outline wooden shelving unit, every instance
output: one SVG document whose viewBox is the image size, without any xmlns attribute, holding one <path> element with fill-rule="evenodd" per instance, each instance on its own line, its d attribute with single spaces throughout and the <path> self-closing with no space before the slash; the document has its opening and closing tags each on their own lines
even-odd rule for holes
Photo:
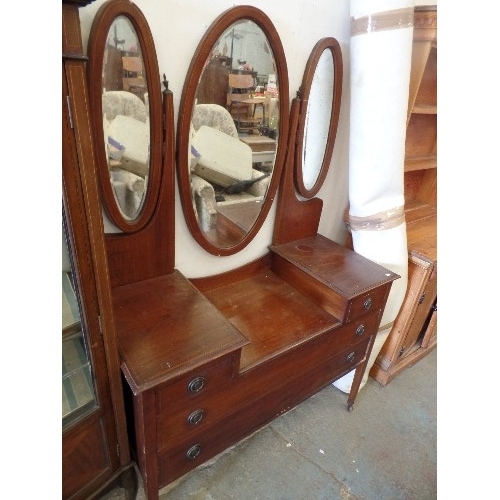
<svg viewBox="0 0 500 500">
<path fill-rule="evenodd" d="M 403 370 L 411 366 L 437 345 L 437 141 L 437 10 L 435 6 L 415 7 L 414 26 L 414 35 L 410 81 L 405 158 L 405 210 L 409 255 L 408 286 L 405 298 L 395 323 L 370 372 L 371 376 L 384 386 Z"/>
</svg>

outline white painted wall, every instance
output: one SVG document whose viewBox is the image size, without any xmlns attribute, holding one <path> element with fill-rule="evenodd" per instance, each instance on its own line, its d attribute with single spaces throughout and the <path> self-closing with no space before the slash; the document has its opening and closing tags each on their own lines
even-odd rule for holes
<svg viewBox="0 0 500 500">
<path fill-rule="evenodd" d="M 343 99 L 335 149 L 330 170 L 323 187 L 318 195 L 325 202 L 319 228 L 320 233 L 343 244 L 346 233 L 343 221 L 343 214 L 348 198 L 349 106 L 349 56 L 350 24 L 348 0 L 291 0 L 287 2 L 269 2 L 265 0 L 251 0 L 245 3 L 261 9 L 270 17 L 280 35 L 288 65 L 290 100 L 294 97 L 300 85 L 307 59 L 315 43 L 322 37 L 334 36 L 341 45 L 344 61 Z M 179 103 L 186 73 L 192 57 L 201 38 L 212 22 L 219 14 L 236 4 L 229 0 L 212 0 L 206 3 L 195 0 L 173 0 L 165 3 L 154 0 L 136 0 L 136 4 L 142 11 L 148 21 L 155 43 L 160 74 L 165 73 L 174 95 L 175 121 L 177 126 Z M 273 206 L 261 230 L 251 244 L 236 255 L 227 257 L 213 256 L 202 250 L 191 236 L 184 221 L 179 195 L 176 190 L 176 267 L 188 277 L 195 277 L 214 274 L 237 267 L 266 253 L 267 247 L 271 242 L 275 210 Z M 86 48 L 91 25 L 95 14 L 105 0 L 98 0 L 80 10 L 83 42 Z"/>
</svg>

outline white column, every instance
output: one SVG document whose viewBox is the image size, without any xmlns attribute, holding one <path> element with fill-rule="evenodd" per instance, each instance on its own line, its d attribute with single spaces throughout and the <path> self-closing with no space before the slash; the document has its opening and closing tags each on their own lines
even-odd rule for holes
<svg viewBox="0 0 500 500">
<path fill-rule="evenodd" d="M 408 265 L 406 227 L 404 216 L 404 156 L 412 45 L 414 0 L 351 0 L 350 79 L 351 103 L 350 114 L 349 179 L 349 217 L 354 249 L 358 253 L 400 275 L 400 279 L 393 283 L 374 346 L 361 387 L 365 385 L 369 372 L 389 333 L 403 301 L 407 286 Z M 343 392 L 349 392 L 354 374 L 353 370 L 333 384 Z"/>
</svg>

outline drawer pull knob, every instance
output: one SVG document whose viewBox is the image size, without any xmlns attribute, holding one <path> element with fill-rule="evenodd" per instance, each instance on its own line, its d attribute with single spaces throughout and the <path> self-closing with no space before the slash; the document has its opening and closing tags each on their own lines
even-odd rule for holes
<svg viewBox="0 0 500 500">
<path fill-rule="evenodd" d="M 189 382 L 188 387 L 189 392 L 193 393 L 201 391 L 204 386 L 205 382 L 205 378 L 201 376 L 193 379 Z"/>
<path fill-rule="evenodd" d="M 372 305 L 372 300 L 373 299 L 369 298 L 366 300 L 365 301 L 363 305 L 364 309 L 366 310 L 370 309 L 370 308 Z"/>
<path fill-rule="evenodd" d="M 350 363 L 354 360 L 355 356 L 355 354 L 356 353 L 352 352 L 347 356 L 346 360 Z"/>
<path fill-rule="evenodd" d="M 365 330 L 365 326 L 362 324 L 358 326 L 356 330 L 356 335 L 361 336 L 364 334 Z"/>
<path fill-rule="evenodd" d="M 202 409 L 198 409 L 194 411 L 188 416 L 188 423 L 193 426 L 198 424 L 202 419 L 204 416 L 204 412 Z"/>
<path fill-rule="evenodd" d="M 197 458 L 201 452 L 201 445 L 198 444 L 191 447 L 190 447 L 186 454 L 187 458 L 191 460 L 193 460 Z"/>
</svg>

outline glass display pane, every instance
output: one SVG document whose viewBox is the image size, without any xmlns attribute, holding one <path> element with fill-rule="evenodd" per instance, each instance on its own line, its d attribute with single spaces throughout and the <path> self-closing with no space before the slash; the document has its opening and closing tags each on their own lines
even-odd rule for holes
<svg viewBox="0 0 500 500">
<path fill-rule="evenodd" d="M 69 425 L 87 414 L 97 406 L 96 396 L 91 363 L 87 345 L 87 341 L 81 316 L 79 304 L 77 284 L 74 278 L 72 262 L 63 226 L 62 290 L 62 408 L 63 428 Z"/>
</svg>

